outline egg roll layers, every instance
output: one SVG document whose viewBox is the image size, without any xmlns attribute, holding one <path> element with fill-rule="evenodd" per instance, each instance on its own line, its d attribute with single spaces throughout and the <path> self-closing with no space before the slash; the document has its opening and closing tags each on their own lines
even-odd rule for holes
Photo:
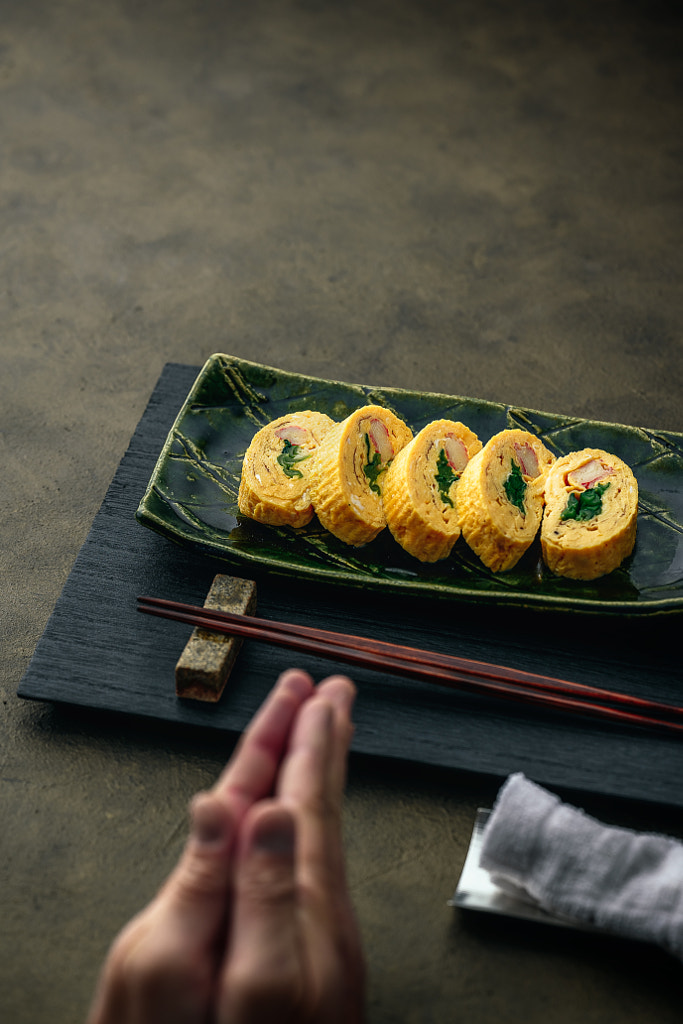
<svg viewBox="0 0 683 1024">
<path fill-rule="evenodd" d="M 357 410 L 326 434 L 311 460 L 311 497 L 315 512 L 322 526 L 341 541 L 353 546 L 361 546 L 373 540 L 387 524 L 381 494 L 387 467 L 400 450 L 412 439 L 412 432 L 403 421 L 386 408 L 370 405 Z"/>
<path fill-rule="evenodd" d="M 335 424 L 327 414 L 305 410 L 277 418 L 255 433 L 244 457 L 238 499 L 238 507 L 241 513 L 257 521 L 268 525 L 301 528 L 309 523 L 314 514 L 310 493 L 311 458 L 323 437 Z M 288 444 L 292 456 L 289 460 L 285 458 Z"/>
<path fill-rule="evenodd" d="M 387 471 L 382 490 L 385 513 L 390 532 L 396 541 L 410 554 L 423 562 L 434 562 L 448 557 L 461 532 L 457 507 L 457 492 L 460 476 L 468 461 L 483 446 L 477 436 L 462 423 L 449 420 L 438 420 L 428 424 L 398 453 Z"/>
<path fill-rule="evenodd" d="M 541 530 L 541 545 L 544 562 L 555 575 L 579 580 L 592 580 L 611 572 L 633 551 L 636 537 L 638 498 L 638 483 L 628 465 L 616 456 L 599 449 L 586 448 L 559 458 L 548 472 L 545 488 L 545 508 Z M 577 503 L 583 495 L 596 492 L 596 485 L 600 488 L 599 511 L 589 518 L 564 518 L 571 495 Z"/>
<path fill-rule="evenodd" d="M 486 566 L 496 573 L 513 568 L 532 543 L 540 527 L 543 513 L 545 477 L 555 458 L 537 437 L 526 431 L 512 429 L 496 433 L 467 464 L 459 482 L 457 496 L 460 526 L 463 538 Z M 521 508 L 509 498 L 511 477 L 517 477 Z"/>
</svg>

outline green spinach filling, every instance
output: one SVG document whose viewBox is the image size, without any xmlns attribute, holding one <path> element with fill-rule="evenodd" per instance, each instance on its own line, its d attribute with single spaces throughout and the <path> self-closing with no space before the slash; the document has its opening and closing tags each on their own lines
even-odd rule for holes
<svg viewBox="0 0 683 1024">
<path fill-rule="evenodd" d="M 449 491 L 453 483 L 459 479 L 460 474 L 455 472 L 449 462 L 444 448 L 441 448 L 437 459 L 437 471 L 435 475 L 435 480 L 437 484 L 441 500 L 452 508 L 453 503 L 449 495 Z"/>
<path fill-rule="evenodd" d="M 568 520 L 587 521 L 602 513 L 602 496 L 610 485 L 609 482 L 603 484 L 599 483 L 594 487 L 589 488 L 578 494 L 572 492 L 569 497 L 565 508 L 560 515 L 560 521 Z"/>
<path fill-rule="evenodd" d="M 503 485 L 506 496 L 509 502 L 519 510 L 524 517 L 526 513 L 524 501 L 527 486 L 525 482 L 519 465 L 513 460 L 511 460 L 511 470 Z"/>
<path fill-rule="evenodd" d="M 367 461 L 363 468 L 364 473 L 367 479 L 370 490 L 379 495 L 381 494 L 378 482 L 378 478 L 382 472 L 384 472 L 389 464 L 383 465 L 379 451 L 375 451 L 371 456 L 371 445 L 369 436 L 366 432 L 364 436 L 365 440 Z"/>
<path fill-rule="evenodd" d="M 277 458 L 278 463 L 287 477 L 292 478 L 302 478 L 303 474 L 299 470 L 295 468 L 295 464 L 310 458 L 310 454 L 300 454 L 300 446 L 294 444 L 287 439 L 284 439 L 284 446 L 282 452 Z"/>
</svg>

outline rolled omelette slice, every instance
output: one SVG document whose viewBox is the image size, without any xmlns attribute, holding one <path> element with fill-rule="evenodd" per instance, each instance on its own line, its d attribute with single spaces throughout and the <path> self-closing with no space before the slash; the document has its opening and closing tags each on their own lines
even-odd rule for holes
<svg viewBox="0 0 683 1024">
<path fill-rule="evenodd" d="M 636 536 L 638 497 L 638 484 L 629 466 L 616 456 L 599 449 L 587 448 L 561 457 L 554 463 L 547 476 L 545 492 L 546 504 L 541 531 L 542 556 L 549 569 L 557 575 L 580 580 L 592 580 L 611 572 L 633 551 Z"/>
<path fill-rule="evenodd" d="M 311 495 L 315 512 L 324 528 L 348 545 L 359 546 L 372 541 L 386 525 L 382 496 L 382 488 L 387 468 L 398 453 L 412 438 L 412 430 L 392 412 L 380 406 L 370 405 L 357 410 L 328 432 L 315 452 L 311 468 Z"/>
<path fill-rule="evenodd" d="M 334 425 L 334 421 L 324 413 L 312 411 L 300 411 L 277 418 L 256 433 L 244 455 L 238 498 L 238 508 L 243 515 L 265 524 L 275 526 L 288 525 L 298 529 L 304 526 L 314 517 L 309 485 L 309 473 L 311 458 L 323 437 Z"/>
<path fill-rule="evenodd" d="M 397 454 L 386 473 L 382 489 L 384 509 L 389 529 L 396 541 L 409 553 L 423 562 L 433 562 L 447 558 L 461 533 L 456 504 L 456 493 L 461 475 L 470 458 L 483 447 L 479 438 L 462 423 L 449 420 L 438 420 L 428 424 Z"/>
<path fill-rule="evenodd" d="M 523 430 L 511 429 L 495 434 L 465 467 L 458 485 L 458 504 L 459 520 L 463 538 L 486 566 L 495 572 L 510 570 L 530 546 L 540 527 L 543 511 L 545 477 L 555 457 L 537 437 Z"/>
</svg>

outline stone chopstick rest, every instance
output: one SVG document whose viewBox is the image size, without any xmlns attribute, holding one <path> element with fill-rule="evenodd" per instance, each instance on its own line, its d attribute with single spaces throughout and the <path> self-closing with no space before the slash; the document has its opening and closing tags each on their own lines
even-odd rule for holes
<svg viewBox="0 0 683 1024">
<path fill-rule="evenodd" d="M 181 698 L 215 702 L 220 699 L 243 642 L 242 638 L 229 636 L 197 627 L 188 641 L 175 667 L 175 679 L 176 695 Z M 239 614 L 253 614 L 256 608 L 256 585 L 254 581 L 219 574 L 215 576 L 203 607 Z"/>
</svg>

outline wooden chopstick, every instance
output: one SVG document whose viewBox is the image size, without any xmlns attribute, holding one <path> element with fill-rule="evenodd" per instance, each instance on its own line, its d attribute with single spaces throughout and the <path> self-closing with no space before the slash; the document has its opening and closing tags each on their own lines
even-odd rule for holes
<svg viewBox="0 0 683 1024">
<path fill-rule="evenodd" d="M 317 628 L 229 613 L 160 598 L 140 596 L 137 610 L 202 628 L 262 641 L 380 671 L 387 671 L 447 687 L 489 694 L 503 698 L 607 718 L 614 721 L 677 732 L 683 731 L 683 708 L 622 693 L 487 663 Z"/>
</svg>

